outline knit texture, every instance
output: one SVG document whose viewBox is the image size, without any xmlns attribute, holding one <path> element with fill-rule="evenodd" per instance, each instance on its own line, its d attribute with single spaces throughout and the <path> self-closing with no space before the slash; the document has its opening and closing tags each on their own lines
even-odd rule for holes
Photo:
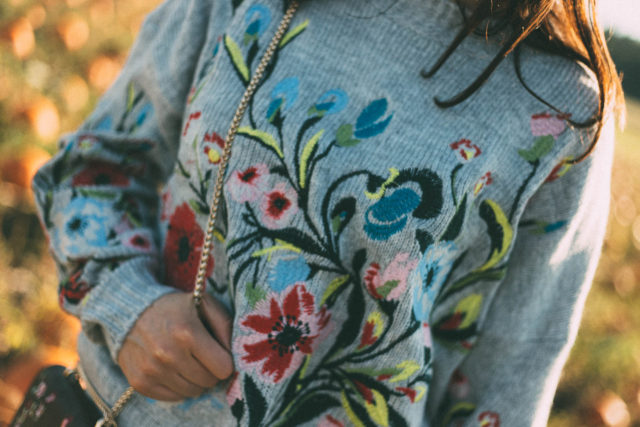
<svg viewBox="0 0 640 427">
<path fill-rule="evenodd" d="M 177 403 L 159 402 L 136 395 L 118 419 L 122 426 L 298 426 L 417 426 L 421 425 L 518 426 L 545 424 L 560 372 L 575 337 L 584 300 L 596 266 L 606 224 L 612 151 L 611 126 L 607 126 L 594 154 L 571 168 L 568 160 L 581 154 L 590 143 L 591 131 L 573 128 L 566 119 L 530 95 L 517 79 L 511 57 L 499 66 L 482 88 L 459 106 L 440 110 L 432 98 L 449 99 L 471 83 L 499 50 L 500 38 L 468 37 L 433 78 L 422 79 L 420 70 L 433 64 L 463 23 L 454 0 L 319 0 L 302 2 L 242 120 L 225 179 L 224 194 L 208 269 L 207 290 L 232 312 L 235 375 L 202 396 Z M 78 349 L 84 370 L 104 400 L 113 403 L 128 384 L 114 361 L 133 323 L 152 302 L 169 292 L 192 291 L 203 241 L 207 214 L 227 130 L 241 97 L 285 10 L 282 0 L 173 0 L 165 3 L 147 18 L 123 71 L 79 130 L 62 138 L 59 153 L 35 175 L 33 188 L 60 274 L 61 306 L 81 319 L 83 328 Z M 524 47 L 521 54 L 524 79 L 538 94 L 580 122 L 597 109 L 597 85 L 591 73 L 578 64 Z"/>
</svg>

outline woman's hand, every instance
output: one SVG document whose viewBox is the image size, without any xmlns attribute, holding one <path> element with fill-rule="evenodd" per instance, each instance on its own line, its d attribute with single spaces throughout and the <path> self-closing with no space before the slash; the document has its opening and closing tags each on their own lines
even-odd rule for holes
<svg viewBox="0 0 640 427">
<path fill-rule="evenodd" d="M 140 393 L 156 400 L 173 401 L 201 395 L 205 390 L 214 386 L 217 382 L 230 376 L 233 371 L 232 357 L 230 353 L 231 329 L 232 322 L 225 308 L 211 296 L 205 295 L 202 301 L 203 314 L 214 335 L 210 334 L 198 316 L 191 294 L 183 293 L 173 293 L 161 297 L 143 312 L 128 335 L 118 355 L 118 362 L 130 384 Z"/>
</svg>

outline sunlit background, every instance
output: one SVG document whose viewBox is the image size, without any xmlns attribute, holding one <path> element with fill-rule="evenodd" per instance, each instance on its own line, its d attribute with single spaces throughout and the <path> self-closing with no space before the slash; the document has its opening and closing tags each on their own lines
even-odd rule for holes
<svg viewBox="0 0 640 427">
<path fill-rule="evenodd" d="M 73 365 L 76 357 L 74 351 L 77 322 L 58 309 L 54 266 L 46 251 L 46 244 L 35 214 L 29 183 L 36 169 L 54 153 L 56 139 L 61 133 L 76 128 L 119 71 L 145 13 L 158 4 L 160 0 L 0 0 L 0 426 L 9 421 L 33 375 L 44 365 L 55 363 Z M 604 252 L 593 288 L 588 300 L 578 340 L 566 367 L 555 400 L 550 426 L 640 426 L 640 78 L 640 0 L 601 0 L 601 17 L 605 27 L 614 29 L 610 47 L 619 68 L 624 72 L 629 115 L 625 132 L 619 133 L 614 167 L 610 223 Z"/>
</svg>

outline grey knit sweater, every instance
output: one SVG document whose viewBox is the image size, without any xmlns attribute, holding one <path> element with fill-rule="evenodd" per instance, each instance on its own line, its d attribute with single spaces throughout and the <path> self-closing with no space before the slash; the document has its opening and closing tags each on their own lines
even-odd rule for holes
<svg viewBox="0 0 640 427">
<path fill-rule="evenodd" d="M 582 154 L 590 141 L 590 131 L 579 129 L 528 93 L 516 77 L 511 57 L 502 63 L 481 89 L 457 107 L 440 110 L 432 98 L 451 98 L 478 76 L 499 49 L 500 38 L 469 37 L 432 79 L 421 78 L 420 70 L 433 64 L 462 24 L 460 12 L 452 0 L 318 0 L 302 2 L 242 121 L 226 176 L 223 206 L 208 267 L 208 291 L 225 304 L 233 315 L 233 352 L 236 374 L 201 397 L 173 404 L 135 396 L 119 418 L 122 426 L 262 426 L 412 426 L 425 425 L 524 426 L 545 424 L 558 378 L 576 333 L 584 300 L 595 269 L 606 224 L 612 151 L 611 126 L 607 126 L 594 154 L 571 168 L 567 160 Z M 86 377 L 109 404 L 128 386 L 115 361 L 126 335 L 145 308 L 163 294 L 192 290 L 215 175 L 227 130 L 243 91 L 285 11 L 282 0 L 171 0 L 149 16 L 121 74 L 80 130 L 61 139 L 60 152 L 39 171 L 33 183 L 40 211 L 61 276 L 60 300 L 64 309 L 80 317 L 83 327 L 78 349 Z M 584 66 L 525 47 L 522 52 L 523 78 L 535 92 L 580 122 L 597 108 L 597 84 Z"/>
</svg>

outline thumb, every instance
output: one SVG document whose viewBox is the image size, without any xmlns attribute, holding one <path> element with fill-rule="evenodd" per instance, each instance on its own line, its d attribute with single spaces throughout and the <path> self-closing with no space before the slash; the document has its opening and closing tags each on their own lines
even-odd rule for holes
<svg viewBox="0 0 640 427">
<path fill-rule="evenodd" d="M 210 295 L 205 293 L 202 299 L 201 309 L 199 310 L 200 318 L 208 330 L 214 337 L 227 351 L 231 352 L 232 319 L 223 304 Z"/>
</svg>

